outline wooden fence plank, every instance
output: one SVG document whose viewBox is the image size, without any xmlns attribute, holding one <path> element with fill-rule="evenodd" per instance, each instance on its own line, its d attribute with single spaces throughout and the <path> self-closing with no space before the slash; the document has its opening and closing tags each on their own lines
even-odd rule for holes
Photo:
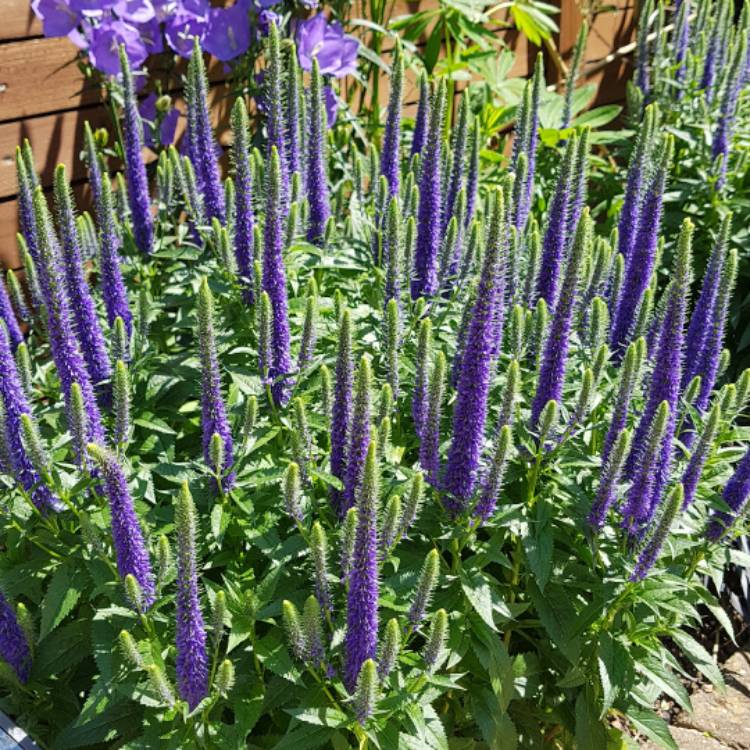
<svg viewBox="0 0 750 750">
<path fill-rule="evenodd" d="M 2 0 L 2 7 L 3 21 L 0 27 L 0 42 L 8 40 L 39 36 L 43 33 L 42 24 L 36 17 L 31 9 L 29 0 Z"/>
</svg>

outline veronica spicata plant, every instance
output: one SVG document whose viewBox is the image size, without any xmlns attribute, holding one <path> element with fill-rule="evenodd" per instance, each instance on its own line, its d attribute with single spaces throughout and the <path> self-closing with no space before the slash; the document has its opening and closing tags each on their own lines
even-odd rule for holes
<svg viewBox="0 0 750 750">
<path fill-rule="evenodd" d="M 534 748 L 553 735 L 562 747 L 604 747 L 633 731 L 669 748 L 676 747 L 654 706 L 662 691 L 689 708 L 680 673 L 693 667 L 718 684 L 721 674 L 695 634 L 705 607 L 732 630 L 705 580 L 722 576 L 750 494 L 746 437 L 738 422 L 750 394 L 750 372 L 726 384 L 723 348 L 738 259 L 722 233 L 706 248 L 697 229 L 658 221 L 673 178 L 672 136 L 661 138 L 654 109 L 618 191 L 624 194 L 622 226 L 631 229 L 627 252 L 586 199 L 592 145 L 587 129 L 577 127 L 559 147 L 558 179 L 535 182 L 540 69 L 527 89 L 516 161 L 490 186 L 478 172 L 479 131 L 469 98 L 463 101 L 456 137 L 446 140 L 447 92 L 442 84 L 422 86 L 419 157 L 413 157 L 400 118 L 400 68 L 389 105 L 386 158 L 371 143 L 361 152 L 345 124 L 326 136 L 321 122 L 303 127 L 303 110 L 321 118 L 322 55 L 302 73 L 271 32 L 266 75 L 276 90 L 310 89 L 305 106 L 269 108 L 253 135 L 242 103 L 235 105 L 232 169 L 226 176 L 215 161 L 199 50 L 191 54 L 189 155 L 168 148 L 158 164 L 152 253 L 124 241 L 137 218 L 114 210 L 141 176 L 130 170 L 113 191 L 99 141 L 88 133 L 85 157 L 97 199 L 95 217 L 79 216 L 59 170 L 57 225 L 20 152 L 27 272 L 39 282 L 19 341 L 6 323 L 0 333 L 0 460 L 3 508 L 0 529 L 7 552 L 0 561 L 3 707 L 45 744 L 73 747 L 118 740 L 144 747 L 371 747 L 468 745 Z M 701 291 L 691 302 L 691 254 L 713 252 Z M 288 158 L 294 132 L 308 134 L 301 159 Z M 670 276 L 659 274 L 662 258 L 674 258 Z M 86 266 L 82 246 L 95 251 Z"/>
</svg>

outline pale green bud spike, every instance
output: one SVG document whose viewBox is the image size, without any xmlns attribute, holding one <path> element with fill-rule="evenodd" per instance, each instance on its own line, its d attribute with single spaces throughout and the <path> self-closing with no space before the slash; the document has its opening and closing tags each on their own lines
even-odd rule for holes
<svg viewBox="0 0 750 750">
<path fill-rule="evenodd" d="M 24 446 L 34 468 L 43 477 L 48 475 L 50 467 L 50 459 L 44 447 L 43 442 L 36 423 L 28 413 L 22 413 L 20 419 Z"/>
<path fill-rule="evenodd" d="M 141 614 L 143 613 L 143 600 L 141 588 L 136 578 L 131 574 L 126 574 L 124 582 L 124 586 L 127 599 L 132 606 Z"/>
<path fill-rule="evenodd" d="M 151 686 L 163 703 L 170 707 L 174 706 L 175 700 L 174 693 L 162 669 L 157 664 L 147 664 L 146 668 Z"/>
<path fill-rule="evenodd" d="M 511 316 L 511 353 L 516 359 L 520 358 L 524 347 L 525 339 L 525 311 L 520 305 L 516 304 L 513 308 Z"/>
<path fill-rule="evenodd" d="M 610 301 L 610 308 L 614 310 L 619 299 L 624 275 L 624 267 L 625 263 L 624 258 L 619 252 L 615 260 L 613 272 Z"/>
<path fill-rule="evenodd" d="M 114 362 L 121 360 L 126 363 L 131 360 L 130 341 L 124 321 L 120 316 L 116 316 L 111 333 L 111 355 Z"/>
<path fill-rule="evenodd" d="M 604 367 L 609 359 L 610 352 L 607 343 L 602 343 L 596 351 L 592 368 L 594 379 L 594 384 L 598 383 L 601 377 Z"/>
<path fill-rule="evenodd" d="M 294 604 L 288 600 L 282 601 L 282 615 L 287 636 L 290 646 L 295 657 L 302 661 L 306 661 L 306 648 L 304 634 L 298 610 Z"/>
<path fill-rule="evenodd" d="M 579 425 L 583 423 L 589 411 L 592 399 L 595 379 L 593 369 L 587 368 L 584 373 L 581 383 L 577 402 L 571 420 L 572 425 Z"/>
<path fill-rule="evenodd" d="M 130 416 L 131 386 L 128 368 L 122 360 L 116 360 L 113 378 L 113 396 L 115 421 L 114 430 L 114 441 L 116 445 L 124 445 L 128 441 L 130 429 Z"/>
<path fill-rule="evenodd" d="M 700 390 L 702 379 L 700 375 L 695 375 L 688 384 L 682 397 L 686 404 L 692 404 L 695 400 Z"/>
<path fill-rule="evenodd" d="M 234 227 L 236 208 L 236 195 L 234 182 L 230 176 L 225 181 L 224 185 L 225 191 L 226 221 L 226 230 L 228 237 L 232 235 L 234 231 Z"/>
<path fill-rule="evenodd" d="M 267 292 L 263 291 L 260 296 L 259 328 L 258 337 L 258 350 L 260 367 L 263 379 L 267 378 L 267 374 L 271 364 L 272 356 L 271 342 L 272 336 L 272 316 L 271 303 Z"/>
<path fill-rule="evenodd" d="M 402 250 L 401 216 L 399 208 L 398 200 L 394 195 L 389 202 L 386 226 L 386 244 L 388 249 L 386 287 L 386 297 L 397 297 L 400 289 Z"/>
<path fill-rule="evenodd" d="M 316 521 L 312 526 L 310 538 L 310 549 L 314 567 L 316 587 L 316 595 L 319 602 L 324 609 L 331 610 L 331 603 L 328 580 L 328 543 L 326 534 L 321 524 Z"/>
<path fill-rule="evenodd" d="M 405 503 L 402 518 L 402 522 L 399 537 L 406 534 L 416 520 L 419 514 L 424 496 L 424 476 L 422 472 L 416 472 L 413 478 L 409 493 Z"/>
<path fill-rule="evenodd" d="M 398 540 L 398 532 L 402 523 L 402 517 L 401 498 L 397 495 L 393 495 L 389 499 L 386 505 L 384 513 L 380 538 L 384 551 L 388 553 Z"/>
<path fill-rule="evenodd" d="M 152 301 L 145 287 L 141 287 L 138 292 L 137 307 L 137 329 L 139 338 L 142 344 L 147 342 L 150 324 L 153 306 Z"/>
<path fill-rule="evenodd" d="M 533 341 L 534 349 L 537 354 L 537 358 L 541 357 L 547 332 L 550 317 L 547 304 L 543 297 L 539 299 L 536 304 L 534 319 L 534 328 Z"/>
<path fill-rule="evenodd" d="M 458 221 L 454 215 L 450 220 L 441 246 L 440 257 L 439 275 L 441 283 L 445 283 L 448 277 L 450 266 L 458 235 Z"/>
<path fill-rule="evenodd" d="M 356 507 L 352 507 L 347 512 L 342 526 L 341 539 L 341 556 L 340 560 L 341 578 L 348 581 L 356 536 L 356 530 L 358 522 L 358 512 Z"/>
<path fill-rule="evenodd" d="M 447 612 L 443 609 L 439 609 L 434 615 L 428 637 L 423 652 L 423 656 L 428 673 L 433 673 L 441 664 L 446 654 L 446 643 L 448 635 L 448 619 Z"/>
<path fill-rule="evenodd" d="M 9 474 L 12 468 L 12 461 L 9 447 L 7 441 L 7 430 L 5 409 L 3 400 L 0 397 L 0 474 Z"/>
<path fill-rule="evenodd" d="M 545 406 L 540 414 L 539 423 L 539 447 L 543 446 L 546 440 L 551 434 L 557 426 L 559 414 L 559 406 L 557 401 L 551 399 Z"/>
<path fill-rule="evenodd" d="M 121 630 L 118 639 L 120 648 L 123 655 L 133 666 L 139 669 L 143 669 L 145 665 L 136 643 L 131 633 L 125 630 Z"/>
<path fill-rule="evenodd" d="M 258 398 L 254 395 L 250 395 L 245 402 L 245 409 L 243 419 L 243 424 L 242 433 L 245 440 L 248 440 L 255 428 L 258 411 Z"/>
<path fill-rule="evenodd" d="M 293 401 L 293 407 L 294 429 L 292 433 L 293 453 L 295 459 L 299 465 L 303 480 L 306 479 L 306 468 L 311 458 L 312 450 L 312 443 L 304 403 L 298 396 Z"/>
<path fill-rule="evenodd" d="M 187 211 L 195 224 L 202 225 L 205 223 L 205 214 L 202 196 L 198 189 L 196 177 L 192 163 L 188 156 L 184 156 L 182 164 L 182 169 L 184 192 L 184 199 Z"/>
<path fill-rule="evenodd" d="M 219 589 L 214 599 L 212 611 L 211 628 L 211 634 L 215 647 L 221 642 L 224 632 L 225 624 L 227 617 L 227 605 L 225 592 Z"/>
<path fill-rule="evenodd" d="M 515 359 L 510 362 L 507 370 L 502 404 L 498 420 L 498 428 L 512 424 L 515 416 L 515 405 L 520 389 L 520 385 L 521 375 L 519 362 Z"/>
<path fill-rule="evenodd" d="M 209 454 L 212 470 L 218 475 L 222 473 L 223 469 L 225 456 L 224 449 L 224 442 L 218 433 L 213 433 L 210 439 L 209 448 Z"/>
<path fill-rule="evenodd" d="M 287 221 L 285 239 L 285 247 L 289 248 L 293 244 L 298 232 L 299 222 L 299 207 L 298 203 L 294 202 L 289 205 L 289 212 L 287 217 Z"/>
<path fill-rule="evenodd" d="M 328 422 L 330 423 L 332 411 L 332 394 L 333 390 L 331 373 L 329 368 L 325 364 L 320 367 L 321 381 L 321 403 L 323 414 Z"/>
<path fill-rule="evenodd" d="M 27 323 L 31 321 L 32 317 L 31 313 L 28 308 L 24 294 L 15 271 L 8 269 L 6 276 L 8 292 L 14 311 L 21 321 Z"/>
<path fill-rule="evenodd" d="M 722 351 L 720 355 L 718 370 L 717 374 L 717 378 L 721 378 L 724 374 L 728 368 L 731 360 L 731 354 L 730 350 L 725 348 Z"/>
<path fill-rule="evenodd" d="M 336 225 L 334 216 L 331 216 L 327 219 L 324 230 L 323 245 L 324 247 L 332 242 L 336 235 Z"/>
<path fill-rule="evenodd" d="M 32 365 L 27 344 L 22 341 L 18 346 L 15 355 L 16 366 L 20 377 L 23 389 L 27 396 L 31 396 L 33 389 L 33 382 Z"/>
<path fill-rule="evenodd" d="M 219 694 L 225 697 L 230 693 L 235 681 L 235 670 L 233 664 L 229 659 L 225 659 L 221 663 L 218 669 L 216 679 L 216 689 Z"/>
<path fill-rule="evenodd" d="M 378 668 L 378 676 L 381 681 L 385 680 L 393 670 L 397 662 L 401 649 L 401 630 L 397 619 L 391 618 L 386 625 L 383 643 L 379 659 Z"/>
<path fill-rule="evenodd" d="M 734 384 L 728 384 L 722 389 L 719 402 L 721 410 L 723 416 L 728 416 L 730 412 L 732 412 L 735 406 L 736 400 L 736 388 Z"/>
<path fill-rule="evenodd" d="M 18 602 L 15 608 L 17 620 L 23 632 L 30 649 L 33 657 L 37 640 L 36 630 L 33 618 L 26 606 L 22 602 Z"/>
<path fill-rule="evenodd" d="M 412 628 L 416 627 L 424 618 L 438 580 L 440 561 L 439 553 L 433 548 L 426 556 L 408 614 L 408 621 Z"/>
<path fill-rule="evenodd" d="M 325 658 L 325 643 L 322 625 L 321 608 L 319 603 L 315 596 L 310 595 L 306 600 L 303 608 L 302 619 L 302 625 L 305 642 L 307 660 L 316 668 L 323 665 Z"/>
<path fill-rule="evenodd" d="M 43 300 L 37 272 L 36 265 L 28 249 L 26 242 L 22 235 L 19 232 L 16 236 L 18 246 L 30 291 L 32 300 L 35 306 L 39 306 Z"/>
<path fill-rule="evenodd" d="M 170 575 L 173 567 L 173 561 L 171 548 L 167 536 L 163 534 L 158 538 L 157 549 L 157 586 L 162 586 L 166 581 Z"/>
<path fill-rule="evenodd" d="M 70 396 L 71 401 L 70 408 L 70 423 L 69 428 L 73 441 L 74 450 L 82 466 L 85 462 L 87 437 L 88 431 L 88 418 L 85 407 L 82 392 L 79 384 L 75 382 L 71 385 Z"/>
<path fill-rule="evenodd" d="M 736 400 L 736 406 L 739 413 L 744 409 L 750 395 L 750 368 L 748 368 L 742 372 L 742 373 L 736 384 L 737 397 Z"/>
<path fill-rule="evenodd" d="M 405 224 L 403 248 L 403 287 L 408 288 L 411 278 L 416 238 L 416 221 L 414 216 L 409 216 Z"/>
<path fill-rule="evenodd" d="M 400 383 L 399 366 L 400 324 L 399 308 L 395 298 L 391 298 L 386 305 L 386 346 L 385 361 L 386 377 L 393 394 L 397 397 Z"/>
<path fill-rule="evenodd" d="M 591 307 L 591 324 L 589 341 L 592 350 L 596 351 L 600 345 L 608 339 L 610 321 L 609 312 L 606 303 L 602 298 L 597 296 L 592 300 Z"/>
<path fill-rule="evenodd" d="M 301 523 L 303 519 L 301 507 L 301 488 L 300 471 L 299 466 L 295 463 L 291 461 L 286 470 L 284 476 L 284 505 L 285 511 L 293 521 Z"/>
<path fill-rule="evenodd" d="M 383 461 L 387 451 L 391 433 L 391 421 L 389 417 L 385 417 L 378 423 L 377 434 L 377 444 L 376 451 L 378 460 Z"/>
<path fill-rule="evenodd" d="M 343 294 L 339 288 L 336 288 L 333 299 L 334 303 L 334 313 L 336 322 L 341 322 L 342 315 L 346 308 L 345 300 L 344 299 Z"/>
<path fill-rule="evenodd" d="M 299 361 L 300 367 L 304 367 L 312 358 L 315 345 L 316 337 L 317 301 L 317 295 L 310 293 L 306 299 L 305 314 L 302 331 L 299 356 Z M 314 280 L 311 277 L 311 283 L 314 284 Z"/>
<path fill-rule="evenodd" d="M 378 408 L 377 422 L 380 423 L 383 419 L 387 417 L 392 413 L 394 401 L 393 396 L 393 392 L 390 384 L 386 382 L 383 385 L 381 389 Z"/>
<path fill-rule="evenodd" d="M 374 711 L 378 693 L 378 684 L 377 667 L 373 659 L 367 659 L 362 665 L 357 681 L 354 696 L 354 700 L 355 712 L 358 723 L 363 726 Z"/>
</svg>

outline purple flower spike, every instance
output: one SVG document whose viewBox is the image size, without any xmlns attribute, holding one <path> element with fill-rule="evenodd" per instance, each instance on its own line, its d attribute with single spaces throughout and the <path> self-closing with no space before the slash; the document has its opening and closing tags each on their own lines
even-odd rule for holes
<svg viewBox="0 0 750 750">
<path fill-rule="evenodd" d="M 701 375 L 701 388 L 694 406 L 700 411 L 705 411 L 718 376 L 721 353 L 729 311 L 729 304 L 736 279 L 738 259 L 736 249 L 732 249 L 727 256 L 721 277 L 721 281 L 716 300 L 711 317 L 711 326 L 707 336 L 696 374 Z"/>
<path fill-rule="evenodd" d="M 353 380 L 352 341 L 350 314 L 348 310 L 344 310 L 341 315 L 338 342 L 335 387 L 330 435 L 330 468 L 332 475 L 343 482 L 346 475 L 347 457 L 347 440 L 351 429 Z M 340 492 L 335 489 L 332 493 L 332 501 L 335 509 L 340 517 L 345 515 Z"/>
<path fill-rule="evenodd" d="M 455 212 L 456 201 L 464 179 L 466 149 L 469 125 L 469 107 L 468 90 L 465 90 L 461 98 L 452 146 L 452 162 L 450 174 L 447 178 L 447 194 L 443 214 L 442 228 L 444 232 Z"/>
<path fill-rule="evenodd" d="M 674 139 L 668 135 L 664 143 L 662 160 L 652 179 L 643 200 L 643 208 L 632 252 L 626 262 L 624 279 L 612 323 L 611 345 L 615 356 L 620 356 L 630 338 L 640 304 L 655 264 L 659 230 L 661 221 L 663 195 L 674 147 Z"/>
<path fill-rule="evenodd" d="M 111 368 L 105 340 L 96 312 L 95 303 L 86 280 L 70 189 L 66 176 L 65 166 L 61 164 L 56 167 L 54 189 L 57 220 L 62 246 L 65 281 L 73 316 L 73 321 L 89 375 L 93 384 L 97 384 L 109 379 L 111 375 Z"/>
<path fill-rule="evenodd" d="M 561 164 L 555 191 L 550 209 L 548 222 L 543 242 L 542 254 L 537 282 L 537 297 L 544 299 L 550 308 L 554 308 L 558 291 L 567 238 L 568 219 L 578 143 L 578 135 L 573 135 L 566 145 L 566 150 Z"/>
<path fill-rule="evenodd" d="M 203 195 L 208 219 L 217 218 L 223 223 L 225 219 L 225 195 L 220 175 L 214 136 L 210 120 L 207 95 L 207 83 L 203 55 L 197 37 L 194 41 L 193 49 L 188 68 L 187 90 L 188 106 L 188 140 L 191 159 L 195 168 L 199 186 Z"/>
<path fill-rule="evenodd" d="M 430 118 L 431 102 L 431 95 L 427 77 L 424 71 L 420 77 L 419 83 L 420 97 L 414 128 L 411 147 L 411 156 L 421 153 L 425 145 Z"/>
<path fill-rule="evenodd" d="M 347 625 L 344 643 L 345 659 L 343 681 L 349 693 L 354 691 L 362 664 L 368 659 L 375 659 L 377 654 L 379 579 L 378 581 L 378 536 L 377 532 L 379 493 L 376 441 L 371 441 L 367 451 L 362 486 L 357 498 L 357 524 L 351 564 L 347 600 Z"/>
<path fill-rule="evenodd" d="M 713 406 L 708 416 L 699 440 L 691 456 L 682 478 L 685 494 L 683 508 L 687 508 L 694 500 L 698 485 L 705 463 L 712 448 L 714 439 L 717 432 L 721 415 L 721 407 L 718 403 Z"/>
<path fill-rule="evenodd" d="M 502 239 L 504 210 L 502 192 L 498 189 L 493 195 L 490 231 L 478 288 L 467 333 L 457 388 L 457 395 L 453 413 L 453 435 L 446 466 L 444 488 L 449 495 L 444 500 L 445 507 L 454 517 L 466 508 L 475 489 L 487 415 L 487 401 L 493 365 L 493 354 L 496 326 L 503 326 L 496 318 L 496 300 L 504 297 L 505 274 L 503 261 L 499 256 Z"/>
<path fill-rule="evenodd" d="M 574 242 L 567 266 L 560 294 L 545 342 L 536 393 L 531 407 L 531 421 L 532 429 L 536 428 L 541 412 L 549 401 L 555 401 L 559 404 L 561 400 L 568 354 L 569 338 L 576 299 L 576 293 L 580 271 L 581 260 L 587 255 L 592 239 L 592 222 L 585 208 L 578 225 Z"/>
<path fill-rule="evenodd" d="M 40 256 L 39 277 L 47 313 L 47 326 L 51 351 L 60 379 L 65 400 L 69 426 L 75 424 L 72 408 L 72 389 L 74 382 L 80 386 L 87 419 L 87 441 L 104 443 L 105 435 L 92 384 L 71 325 L 72 319 L 70 304 L 62 278 L 60 254 L 46 202 L 40 187 L 33 196 Z M 78 459 L 82 466 L 86 457 L 78 455 Z"/>
<path fill-rule="evenodd" d="M 153 239 L 153 218 L 151 212 L 150 197 L 147 177 L 142 155 L 143 143 L 143 127 L 138 110 L 132 75 L 124 46 L 120 46 L 120 52 L 123 92 L 123 132 L 125 163 L 125 173 L 128 186 L 128 198 L 132 215 L 132 223 L 136 244 L 141 251 L 147 254 L 152 253 Z"/>
<path fill-rule="evenodd" d="M 18 199 L 19 211 L 19 225 L 30 254 L 35 263 L 38 263 L 38 244 L 36 236 L 36 227 L 34 215 L 33 199 L 34 183 L 35 176 L 29 173 L 21 148 L 17 146 L 16 153 L 16 167 L 19 195 Z"/>
<path fill-rule="evenodd" d="M 750 449 L 748 449 L 736 468 L 734 473 L 726 485 L 722 497 L 731 510 L 731 513 L 721 511 L 713 513 L 707 528 L 707 537 L 713 541 L 717 541 L 723 537 L 742 511 L 750 498 Z"/>
<path fill-rule="evenodd" d="M 618 251 L 627 262 L 632 252 L 638 230 L 640 215 L 643 209 L 643 187 L 647 174 L 648 161 L 651 155 L 653 135 L 657 124 L 657 108 L 652 105 L 646 108 L 644 118 L 638 134 L 628 167 L 624 199 L 619 218 L 618 229 Z"/>
<path fill-rule="evenodd" d="M 365 460 L 370 440 L 370 406 L 371 372 L 369 360 L 363 356 L 358 367 L 354 395 L 354 406 L 352 416 L 347 453 L 347 461 L 344 488 L 342 514 L 355 504 L 362 482 Z"/>
<path fill-rule="evenodd" d="M 113 326 L 117 317 L 122 318 L 129 337 L 132 332 L 132 314 L 129 306 L 127 293 L 122 276 L 119 251 L 120 245 L 115 219 L 110 182 L 107 176 L 101 183 L 101 200 L 97 203 L 96 210 L 99 227 L 100 251 L 99 258 L 102 283 L 102 292 L 109 325 Z"/>
<path fill-rule="evenodd" d="M 205 463 L 214 471 L 218 469 L 213 464 L 211 442 L 214 434 L 218 434 L 223 444 L 223 463 L 222 492 L 231 489 L 235 480 L 235 475 L 231 470 L 234 462 L 233 449 L 233 440 L 221 391 L 221 379 L 216 347 L 213 306 L 213 300 L 206 278 L 201 281 L 198 298 L 198 331 L 201 366 L 202 445 Z"/>
<path fill-rule="evenodd" d="M 16 348 L 23 340 L 23 336 L 19 326 L 17 318 L 12 305 L 4 282 L 0 279 L 0 322 L 4 323 L 10 338 L 11 346 L 14 352 Z"/>
<path fill-rule="evenodd" d="M 731 230 L 732 214 L 728 213 L 724 218 L 705 271 L 700 292 L 691 316 L 686 338 L 685 365 L 681 386 L 683 390 L 698 372 L 700 362 L 713 321 L 714 310 L 726 257 L 729 234 Z"/>
<path fill-rule="evenodd" d="M 233 236 L 235 258 L 243 286 L 243 297 L 248 304 L 254 304 L 254 249 L 253 241 L 255 224 L 252 197 L 252 172 L 249 153 L 249 125 L 247 111 L 244 99 L 239 97 L 232 109 L 232 126 L 233 134 L 232 157 L 236 190 L 234 228 Z"/>
<path fill-rule="evenodd" d="M 0 656 L 13 670 L 21 683 L 27 683 L 31 671 L 32 659 L 27 638 L 17 619 L 15 612 L 4 596 L 0 592 Z"/>
<path fill-rule="evenodd" d="M 673 33 L 674 55 L 675 62 L 678 66 L 675 76 L 675 80 L 678 84 L 682 84 L 685 78 L 687 67 L 687 55 L 690 38 L 690 24 L 691 0 L 681 0 L 676 14 L 675 29 Z M 684 92 L 681 85 L 676 94 L 678 100 L 682 98 Z"/>
<path fill-rule="evenodd" d="M 89 453 L 100 469 L 105 491 L 110 507 L 113 545 L 117 561 L 118 572 L 123 580 L 130 574 L 134 577 L 140 588 L 140 602 L 130 602 L 133 607 L 142 611 L 149 609 L 154 602 L 156 593 L 149 555 L 141 527 L 128 486 L 125 474 L 115 455 L 107 449 L 95 443 L 89 443 L 88 448 Z"/>
<path fill-rule="evenodd" d="M 272 145 L 266 189 L 266 213 L 264 230 L 263 269 L 262 285 L 270 300 L 272 309 L 271 351 L 272 359 L 269 374 L 272 381 L 271 389 L 273 398 L 277 404 L 284 405 L 289 400 L 292 382 L 290 375 L 293 367 L 290 350 L 290 337 L 286 280 L 286 273 L 283 258 L 284 230 L 283 225 L 283 198 L 280 154 L 276 147 Z"/>
<path fill-rule="evenodd" d="M 327 129 L 321 77 L 316 57 L 313 61 L 310 92 L 309 137 L 309 149 L 307 163 L 307 195 L 309 206 L 309 220 L 307 238 L 313 244 L 322 245 L 326 226 L 331 213 L 329 204 L 328 181 L 326 172 L 327 158 Z"/>
<path fill-rule="evenodd" d="M 411 286 L 412 299 L 416 299 L 421 296 L 431 296 L 438 291 L 438 261 L 441 242 L 442 188 L 441 166 L 442 158 L 442 131 L 445 100 L 445 90 L 443 85 L 439 85 L 435 91 L 431 114 L 428 137 L 423 153 L 419 188 L 418 227 L 414 273 Z"/>
<path fill-rule="evenodd" d="M 627 469 L 629 476 L 633 476 L 637 465 L 641 463 L 641 455 L 653 418 L 660 404 L 665 403 L 669 406 L 670 414 L 659 460 L 655 467 L 652 492 L 648 508 L 643 508 L 643 514 L 638 520 L 642 523 L 648 523 L 657 509 L 663 491 L 666 486 L 672 458 L 673 436 L 680 390 L 686 310 L 691 278 L 691 246 L 693 225 L 687 218 L 682 225 L 670 292 L 659 336 L 657 349 L 654 355 L 654 361 L 659 364 L 654 368 L 649 386 L 647 403 L 634 436 L 634 447 L 628 460 Z"/>
<path fill-rule="evenodd" d="M 34 468 L 22 439 L 21 415 L 26 414 L 31 415 L 31 408 L 15 364 L 6 330 L 0 324 L 0 407 L 3 407 L 4 417 L 0 426 L 4 433 L 12 471 L 16 479 L 40 510 L 61 510 L 63 505 L 44 484 Z"/>
<path fill-rule="evenodd" d="M 196 561 L 196 535 L 197 529 L 196 512 L 187 482 L 184 482 L 177 499 L 175 513 L 175 525 L 177 533 L 176 647 L 177 651 L 176 664 L 177 684 L 180 697 L 188 703 L 189 710 L 193 711 L 208 693 L 208 657 L 206 645 L 206 632 L 200 605 Z"/>
<path fill-rule="evenodd" d="M 404 67 L 400 42 L 398 42 L 393 62 L 392 75 L 390 79 L 390 90 L 387 116 L 384 134 L 380 168 L 381 174 L 385 176 L 388 182 L 390 196 L 398 195 L 400 180 L 400 147 L 401 115 L 403 88 Z"/>
</svg>

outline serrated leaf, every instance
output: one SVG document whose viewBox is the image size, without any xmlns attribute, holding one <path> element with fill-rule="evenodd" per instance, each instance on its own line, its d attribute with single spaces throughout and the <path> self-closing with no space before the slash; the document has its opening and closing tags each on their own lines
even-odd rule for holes
<svg viewBox="0 0 750 750">
<path fill-rule="evenodd" d="M 630 707 L 625 713 L 636 729 L 658 745 L 666 750 L 680 750 L 673 737 L 666 722 L 651 710 L 637 707 Z"/>
<path fill-rule="evenodd" d="M 591 696 L 589 690 L 582 690 L 579 694 L 575 706 L 575 734 L 577 750 L 599 750 L 607 746 L 607 735 L 605 727 L 599 717 Z"/>
<path fill-rule="evenodd" d="M 47 589 L 41 608 L 41 621 L 39 639 L 43 640 L 71 612 L 81 595 L 81 584 L 80 575 L 75 582 L 70 563 L 65 563 L 56 570 Z"/>
<path fill-rule="evenodd" d="M 722 690 L 726 688 L 723 676 L 715 661 L 706 649 L 693 638 L 683 631 L 674 631 L 671 636 L 683 652 L 701 673 L 716 686 Z"/>
<path fill-rule="evenodd" d="M 492 591 L 485 577 L 479 571 L 472 571 L 469 573 L 464 572 L 461 577 L 461 585 L 465 595 L 472 607 L 487 625 L 494 630 L 498 630 L 493 618 L 493 610 Z"/>
</svg>

